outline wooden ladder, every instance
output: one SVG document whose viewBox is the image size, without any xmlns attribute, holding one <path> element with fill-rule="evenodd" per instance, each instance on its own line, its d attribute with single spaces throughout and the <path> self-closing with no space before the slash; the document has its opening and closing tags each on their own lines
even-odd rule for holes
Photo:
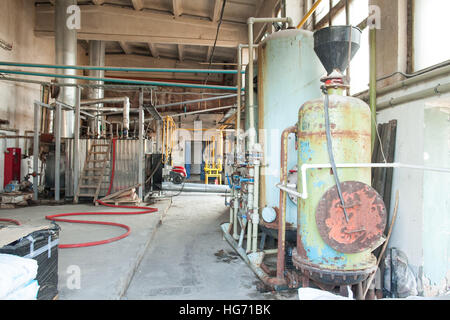
<svg viewBox="0 0 450 320">
<path fill-rule="evenodd" d="M 111 146 L 112 142 L 111 140 L 108 144 L 92 144 L 86 157 L 83 170 L 79 178 L 77 191 L 74 198 L 74 203 L 78 203 L 79 197 L 89 197 L 93 198 L 93 202 L 96 204 L 106 171 L 107 166 L 110 161 Z"/>
</svg>

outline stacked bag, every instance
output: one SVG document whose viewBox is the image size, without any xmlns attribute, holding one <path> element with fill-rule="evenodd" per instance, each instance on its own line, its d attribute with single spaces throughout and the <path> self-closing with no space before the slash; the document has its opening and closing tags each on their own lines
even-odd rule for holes
<svg viewBox="0 0 450 320">
<path fill-rule="evenodd" d="M 0 300 L 36 300 L 39 292 L 39 285 L 36 279 L 38 269 L 38 265 L 37 261 L 33 259 L 20 257 L 15 255 L 5 254 L 0 254 Z"/>
</svg>

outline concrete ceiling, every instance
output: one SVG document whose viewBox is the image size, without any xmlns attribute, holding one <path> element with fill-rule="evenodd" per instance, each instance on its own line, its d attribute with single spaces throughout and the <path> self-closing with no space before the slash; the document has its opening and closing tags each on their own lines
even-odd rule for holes
<svg viewBox="0 0 450 320">
<path fill-rule="evenodd" d="M 82 12 L 81 29 L 78 36 L 81 41 L 98 40 L 107 40 L 107 54 L 142 55 L 151 57 L 172 59 L 180 61 L 209 62 L 211 57 L 223 0 L 78 0 Z M 248 17 L 255 16 L 266 6 L 268 1 L 273 6 L 279 1 L 249 0 L 227 0 L 220 31 L 213 59 L 214 63 L 234 63 L 236 54 L 236 46 L 247 41 L 247 35 L 246 22 Z M 37 4 L 35 34 L 43 36 L 52 36 L 53 30 L 53 6 L 49 5 L 53 0 L 47 3 L 41 2 Z"/>
</svg>

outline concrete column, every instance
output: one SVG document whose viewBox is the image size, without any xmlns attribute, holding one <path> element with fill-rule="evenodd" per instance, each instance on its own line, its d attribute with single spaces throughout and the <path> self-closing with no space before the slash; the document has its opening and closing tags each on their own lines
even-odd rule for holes
<svg viewBox="0 0 450 320">
<path fill-rule="evenodd" d="M 67 11 L 69 7 L 77 4 L 77 0 L 56 0 L 55 3 L 55 61 L 56 65 L 77 65 L 77 29 L 69 29 L 67 22 L 72 13 Z M 61 115 L 61 137 L 70 138 L 74 137 L 74 111 L 64 111 Z M 76 88 L 74 87 L 61 87 L 61 91 L 58 99 L 62 102 L 71 106 L 75 106 Z M 68 75 L 76 75 L 76 70 L 56 70 L 57 73 Z M 76 83 L 76 80 L 72 79 L 59 79 L 58 83 Z"/>
<path fill-rule="evenodd" d="M 400 0 L 396 1 L 386 0 L 370 0 L 370 5 L 379 8 L 371 13 L 374 18 L 379 14 L 380 23 L 379 24 L 379 29 L 376 30 L 376 45 L 377 49 L 376 60 L 384 63 L 377 63 L 377 79 L 398 71 L 407 72 L 407 0 Z M 394 83 L 403 78 L 399 75 L 378 82 L 378 88 L 383 87 Z"/>
<path fill-rule="evenodd" d="M 89 43 L 89 58 L 90 66 L 105 66 L 105 41 L 91 40 Z M 105 122 L 103 118 L 92 118 L 89 123 L 90 128 L 91 132 L 100 134 L 100 124 L 102 127 L 102 131 L 105 132 L 105 128 L 104 126 Z M 104 98 L 104 89 L 90 88 L 88 92 L 88 99 L 100 99 Z M 105 74 L 104 70 L 89 70 L 89 76 L 99 78 L 103 78 Z M 102 85 L 104 81 L 90 81 L 91 84 Z M 103 104 L 98 104 L 99 109 L 103 107 Z"/>
</svg>

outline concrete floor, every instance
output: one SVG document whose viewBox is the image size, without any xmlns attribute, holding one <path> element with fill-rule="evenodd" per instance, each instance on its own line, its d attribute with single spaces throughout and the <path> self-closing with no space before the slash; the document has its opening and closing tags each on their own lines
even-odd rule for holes
<svg viewBox="0 0 450 320">
<path fill-rule="evenodd" d="M 168 200 L 162 200 L 151 206 L 159 208 L 159 212 L 142 215 L 78 217 L 82 219 L 117 222 L 131 226 L 131 233 L 127 238 L 108 244 L 91 247 L 59 250 L 59 300 L 159 299 L 163 300 L 176 299 L 221 300 L 244 299 L 297 299 L 296 291 L 288 293 L 259 293 L 255 287 L 259 280 L 223 238 L 219 225 L 228 220 L 228 212 L 224 204 L 223 195 L 205 195 L 183 194 Z M 72 212 L 111 212 L 124 210 L 86 205 L 66 205 L 62 206 L 42 206 L 21 208 L 12 210 L 0 210 L 0 217 L 17 219 L 25 224 L 48 224 L 45 215 Z M 60 243 L 73 243 L 100 240 L 120 235 L 125 231 L 116 227 L 61 223 Z M 77 288 L 78 270 L 80 274 L 79 288 Z"/>
</svg>

